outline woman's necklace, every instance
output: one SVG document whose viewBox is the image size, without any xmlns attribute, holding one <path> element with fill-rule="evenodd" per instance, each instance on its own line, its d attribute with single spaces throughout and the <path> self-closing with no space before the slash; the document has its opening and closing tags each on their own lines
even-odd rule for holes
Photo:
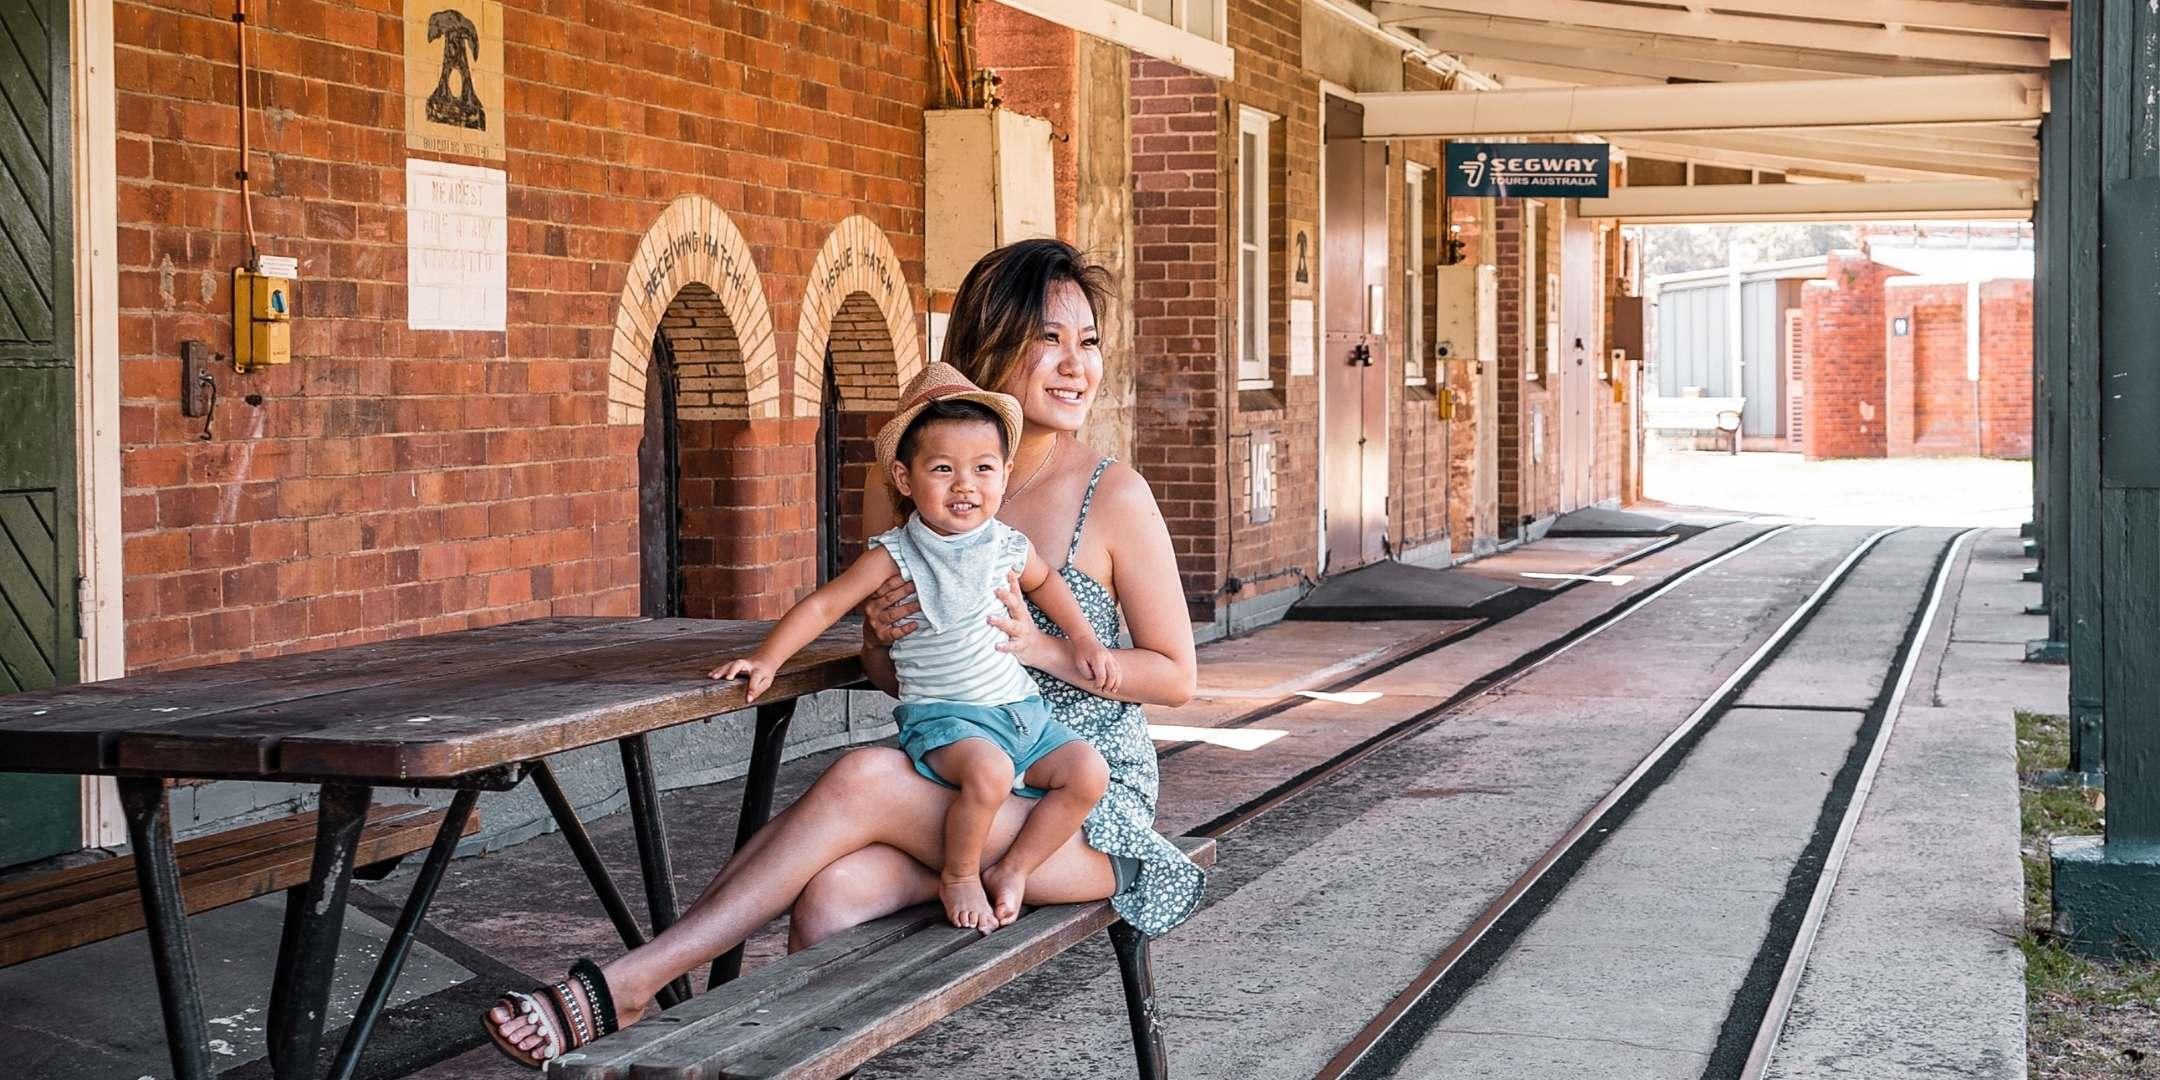
<svg viewBox="0 0 2160 1080">
<path fill-rule="evenodd" d="M 1062 447 L 1062 439 L 1053 435 L 1053 448 L 1018 487 L 1007 494 L 1006 502 L 1010 502 L 1029 489 L 1035 481 L 1058 455 Z"/>
</svg>

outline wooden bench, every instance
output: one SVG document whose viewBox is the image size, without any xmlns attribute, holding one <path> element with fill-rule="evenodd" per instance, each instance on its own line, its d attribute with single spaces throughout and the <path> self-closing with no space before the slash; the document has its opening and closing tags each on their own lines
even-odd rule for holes
<svg viewBox="0 0 2160 1080">
<path fill-rule="evenodd" d="M 1167 1076 L 1167 1063 L 1155 1010 L 1147 939 L 1122 922 L 1106 901 L 1031 909 L 1012 925 L 987 936 L 947 925 L 940 909 L 930 904 L 851 929 L 550 1062 L 547 1075 L 558 1080 L 718 1080 L 723 1077 L 819 1080 L 844 1076 L 864 1062 L 1106 928 L 1119 958 L 1141 1077 L 1151 1080 Z M 1176 842 L 1201 866 L 1213 865 L 1214 840 L 1181 838 Z"/>
<path fill-rule="evenodd" d="M 31 876 L 0 885 L 0 968 L 142 929 L 145 924 L 134 857 L 128 856 Z M 175 844 L 186 913 L 195 914 L 305 884 L 309 877 L 317 833 L 317 815 L 312 811 Z M 357 876 L 381 876 L 406 855 L 429 847 L 446 814 L 417 805 L 373 805 L 354 852 Z M 467 816 L 464 836 L 478 829 L 478 816 Z"/>
</svg>

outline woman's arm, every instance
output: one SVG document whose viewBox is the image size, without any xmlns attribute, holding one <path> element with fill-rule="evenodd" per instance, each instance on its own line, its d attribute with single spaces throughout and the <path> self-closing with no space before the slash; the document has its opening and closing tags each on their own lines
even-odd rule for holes
<svg viewBox="0 0 2160 1080">
<path fill-rule="evenodd" d="M 1134 647 L 1117 651 L 1121 680 L 1116 692 L 1103 695 L 1117 700 L 1174 707 L 1189 702 L 1196 685 L 1196 662 L 1191 626 L 1183 601 L 1183 589 L 1167 527 L 1145 481 L 1128 466 L 1115 465 L 1102 477 L 1094 500 L 1089 535 L 1104 538 L 1111 554 L 1112 574 L 1109 584 L 1125 614 Z M 1014 638 L 1009 650 L 1018 654 L 1023 663 L 1079 687 L 1088 681 L 1069 652 L 1035 631 L 1015 589 L 1002 592 L 1010 617 L 992 622 Z"/>
</svg>

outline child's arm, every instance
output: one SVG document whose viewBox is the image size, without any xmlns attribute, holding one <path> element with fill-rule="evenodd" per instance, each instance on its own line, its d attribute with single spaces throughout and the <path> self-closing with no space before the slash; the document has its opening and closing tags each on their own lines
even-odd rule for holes
<svg viewBox="0 0 2160 1080">
<path fill-rule="evenodd" d="M 882 547 L 870 547 L 842 573 L 790 608 L 749 657 L 734 659 L 709 673 L 715 679 L 749 676 L 749 690 L 745 700 L 754 702 L 770 685 L 779 668 L 799 650 L 809 644 L 857 606 L 898 570 L 895 561 Z"/>
<path fill-rule="evenodd" d="M 1120 681 L 1120 669 L 1113 652 L 1099 640 L 1062 576 L 1052 572 L 1031 546 L 1020 580 L 1021 590 L 1066 634 L 1075 664 L 1099 693 L 1114 692 Z"/>
</svg>

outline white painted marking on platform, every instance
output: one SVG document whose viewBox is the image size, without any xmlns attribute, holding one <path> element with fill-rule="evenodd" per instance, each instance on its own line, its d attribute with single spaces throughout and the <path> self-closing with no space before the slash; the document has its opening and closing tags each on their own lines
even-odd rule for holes
<svg viewBox="0 0 2160 1080">
<path fill-rule="evenodd" d="M 1519 572 L 1520 577 L 1547 580 L 1569 580 L 1608 584 L 1617 587 L 1634 581 L 1636 576 L 1623 574 L 1605 575 L 1593 575 L 1543 572 Z"/>
<path fill-rule="evenodd" d="M 1311 699 L 1333 703 L 1355 705 L 1365 704 L 1385 696 L 1380 692 L 1366 691 L 1334 692 L 1306 690 L 1297 692 L 1298 696 L 1303 696 Z"/>
<path fill-rule="evenodd" d="M 1205 743 L 1243 751 L 1256 750 L 1286 735 L 1287 731 L 1275 729 L 1235 728 L 1226 729 L 1152 724 L 1147 727 L 1151 738 L 1157 741 L 1170 742 L 1188 741 Z"/>
</svg>

